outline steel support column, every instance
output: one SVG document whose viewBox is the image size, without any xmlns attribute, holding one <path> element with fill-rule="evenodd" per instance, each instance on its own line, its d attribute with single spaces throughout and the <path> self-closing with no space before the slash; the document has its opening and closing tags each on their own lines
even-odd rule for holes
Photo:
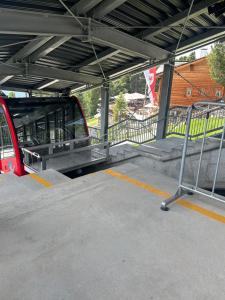
<svg viewBox="0 0 225 300">
<path fill-rule="evenodd" d="M 105 82 L 101 88 L 101 136 L 103 141 L 108 141 L 108 123 L 109 105 L 109 84 Z"/>
<path fill-rule="evenodd" d="M 167 125 L 168 119 L 168 112 L 170 105 L 170 100 L 172 84 L 173 75 L 174 67 L 174 61 L 170 61 L 170 63 L 166 63 L 164 66 L 164 71 L 162 84 L 161 88 L 159 108 L 159 120 L 157 126 L 156 140 L 162 139 L 164 139 L 166 136 Z"/>
</svg>

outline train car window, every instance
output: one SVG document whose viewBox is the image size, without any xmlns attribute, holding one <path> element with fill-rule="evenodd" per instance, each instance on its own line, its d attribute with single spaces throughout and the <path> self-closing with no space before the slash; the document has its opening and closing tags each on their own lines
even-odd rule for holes
<svg viewBox="0 0 225 300">
<path fill-rule="evenodd" d="M 42 118 L 37 120 L 35 124 L 36 131 L 36 135 L 38 143 L 38 144 L 42 144 L 50 142 L 49 141 L 49 140 L 47 136 L 48 134 L 47 130 L 47 126 L 46 117 L 44 117 Z"/>
<path fill-rule="evenodd" d="M 76 138 L 81 138 L 85 136 L 86 135 L 84 119 L 80 110 L 77 104 L 76 103 L 75 117 L 74 115 L 75 125 L 75 132 Z"/>
<path fill-rule="evenodd" d="M 14 157 L 15 155 L 12 141 L 9 128 L 7 123 L 3 109 L 0 106 L 0 159 L 5 159 L 10 157 Z"/>
<path fill-rule="evenodd" d="M 85 122 L 79 106 L 76 101 L 70 98 L 53 98 L 39 99 L 23 99 L 7 100 L 7 104 L 9 108 L 17 134 L 20 147 L 26 147 L 40 145 L 57 142 L 82 138 L 87 136 L 85 128 Z"/>
</svg>

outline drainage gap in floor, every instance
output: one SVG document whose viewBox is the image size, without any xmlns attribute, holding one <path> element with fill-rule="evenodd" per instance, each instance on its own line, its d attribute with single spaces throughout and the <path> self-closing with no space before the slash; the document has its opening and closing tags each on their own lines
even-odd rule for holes
<svg viewBox="0 0 225 300">
<path fill-rule="evenodd" d="M 104 169 L 108 168 L 108 166 L 99 164 L 99 165 L 88 166 L 81 169 L 79 169 L 64 173 L 64 175 L 72 179 L 83 176 L 89 174 L 94 173 L 98 171 L 100 171 Z"/>
<path fill-rule="evenodd" d="M 220 188 L 216 188 L 215 190 L 215 194 L 218 194 L 225 197 L 225 189 Z M 208 190 L 210 192 L 213 190 L 210 188 L 205 189 Z"/>
</svg>

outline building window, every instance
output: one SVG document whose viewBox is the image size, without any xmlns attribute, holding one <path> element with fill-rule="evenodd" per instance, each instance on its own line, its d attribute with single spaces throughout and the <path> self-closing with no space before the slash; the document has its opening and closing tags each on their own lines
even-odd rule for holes
<svg viewBox="0 0 225 300">
<path fill-rule="evenodd" d="M 191 96 L 192 94 L 192 88 L 187 88 L 186 91 L 186 96 Z"/>
<path fill-rule="evenodd" d="M 204 88 L 202 88 L 199 90 L 199 94 L 202 96 L 206 96 L 206 92 Z"/>
<path fill-rule="evenodd" d="M 217 89 L 215 93 L 215 96 L 218 97 L 222 97 L 222 91 L 218 89 Z"/>
</svg>

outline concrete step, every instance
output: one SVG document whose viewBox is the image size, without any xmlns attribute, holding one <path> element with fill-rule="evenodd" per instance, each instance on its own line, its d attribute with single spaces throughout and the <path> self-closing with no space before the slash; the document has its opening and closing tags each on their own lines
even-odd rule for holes
<svg viewBox="0 0 225 300">
<path fill-rule="evenodd" d="M 84 193 L 90 193 L 90 197 L 92 197 L 92 191 L 111 190 L 111 185 L 112 177 L 107 175 L 100 171 L 100 172 L 93 173 L 73 179 L 66 180 L 66 181 L 59 184 L 54 185 L 50 188 L 42 189 L 33 193 L 25 194 L 21 195 L 18 197 L 14 195 L 4 199 L 1 198 L 0 203 L 0 219 L 2 215 L 5 218 L 13 218 L 17 216 L 37 209 L 41 209 L 47 206 L 52 205 L 65 200 L 66 199 L 73 198 L 75 202 L 77 200 L 75 199 Z M 134 174 L 140 167 L 132 163 L 125 163 L 113 169 L 119 170 L 124 173 L 130 173 Z M 95 201 L 94 197 L 92 201 Z"/>
<path fill-rule="evenodd" d="M 10 199 L 18 199 L 21 197 L 29 197 L 37 192 L 41 190 L 45 190 L 48 186 L 61 184 L 70 181 L 70 179 L 62 174 L 54 170 L 49 169 L 49 170 L 44 171 L 37 174 L 31 175 L 27 175 L 20 177 L 16 176 L 12 173 L 6 174 L 0 174 L 0 195 L 1 193 L 0 203 L 7 201 Z"/>
<path fill-rule="evenodd" d="M 136 148 L 132 147 L 132 145 L 128 143 L 126 143 L 116 146 L 110 148 L 111 163 L 114 163 L 123 161 L 131 158 L 136 157 L 139 155 L 136 150 Z"/>
<path fill-rule="evenodd" d="M 165 140 L 161 140 L 144 144 L 139 146 L 136 151 L 141 155 L 151 158 L 161 160 L 165 160 L 169 159 L 173 157 L 177 157 L 181 155 L 184 141 L 183 139 L 173 138 L 169 138 Z"/>
<path fill-rule="evenodd" d="M 134 158 L 135 163 L 139 165 L 143 169 L 146 165 L 150 169 L 173 178 L 178 179 L 180 168 L 183 146 L 184 141 L 177 138 L 170 138 L 145 145 L 136 148 L 141 157 Z M 219 141 L 214 139 L 207 138 L 205 141 L 204 150 L 200 172 L 199 181 L 199 187 L 208 188 L 212 187 L 215 173 L 217 159 L 218 155 Z M 184 181 L 190 184 L 195 185 L 202 143 L 202 139 L 188 142 L 187 154 L 185 162 L 184 177 Z M 223 148 L 218 172 L 216 188 L 224 188 L 225 182 L 224 178 L 225 158 L 225 148 Z"/>
<path fill-rule="evenodd" d="M 224 224 L 218 222 L 189 209 L 175 204 L 169 213 L 162 212 L 159 208 L 162 197 L 153 192 L 147 191 L 143 186 L 101 172 L 97 172 L 53 187 L 43 194 L 38 198 L 11 203 L 7 210 L 6 204 L 0 207 L 0 238 L 1 242 L 0 253 L 1 278 L 0 283 L 1 299 L 21 299 L 26 300 L 35 299 L 65 299 L 69 300 L 80 299 L 108 300 L 123 299 L 135 300 L 164 299 L 171 300 L 180 299 L 184 300 L 195 299 L 224 299 L 224 265 L 221 259 L 224 253 Z M 177 189 L 175 180 L 131 163 L 127 163 L 116 167 L 113 170 L 167 192 L 173 192 Z"/>
<path fill-rule="evenodd" d="M 148 143 L 141 145 L 137 148 L 137 152 L 141 155 L 161 161 L 167 161 L 181 158 L 183 149 L 184 139 L 176 138 L 169 138 L 161 140 L 154 142 Z M 193 155 L 198 154 L 200 153 L 202 144 L 202 140 L 200 138 L 199 140 L 193 141 L 188 141 L 187 155 L 189 156 Z M 205 152 L 210 151 L 217 149 L 218 149 L 219 145 L 219 141 L 217 140 L 206 139 L 205 141 L 204 150 Z"/>
<path fill-rule="evenodd" d="M 19 181 L 15 181 L 16 183 L 15 187 L 12 190 L 11 184 L 9 184 L 10 188 L 5 192 L 4 191 L 5 196 L 0 198 L 0 213 L 6 209 L 14 209 L 15 205 L 19 209 L 30 206 L 35 205 L 39 206 L 46 205 L 49 199 L 53 202 L 57 199 L 61 199 L 67 195 L 74 196 L 74 192 L 77 194 L 87 189 L 91 189 L 93 186 L 104 184 L 105 177 L 101 172 L 97 172 L 97 173 L 87 175 L 75 179 L 71 179 L 59 173 L 59 176 L 55 182 L 53 178 L 51 178 L 53 185 L 49 188 L 42 186 L 38 189 L 31 191 L 30 187 L 30 181 L 24 181 L 28 184 L 22 184 L 20 185 Z M 59 181 L 61 175 L 63 176 L 61 181 Z M 51 172 L 51 177 L 53 175 Z M 45 178 L 47 179 L 47 175 Z M 50 180 L 49 175 L 48 178 Z"/>
</svg>

